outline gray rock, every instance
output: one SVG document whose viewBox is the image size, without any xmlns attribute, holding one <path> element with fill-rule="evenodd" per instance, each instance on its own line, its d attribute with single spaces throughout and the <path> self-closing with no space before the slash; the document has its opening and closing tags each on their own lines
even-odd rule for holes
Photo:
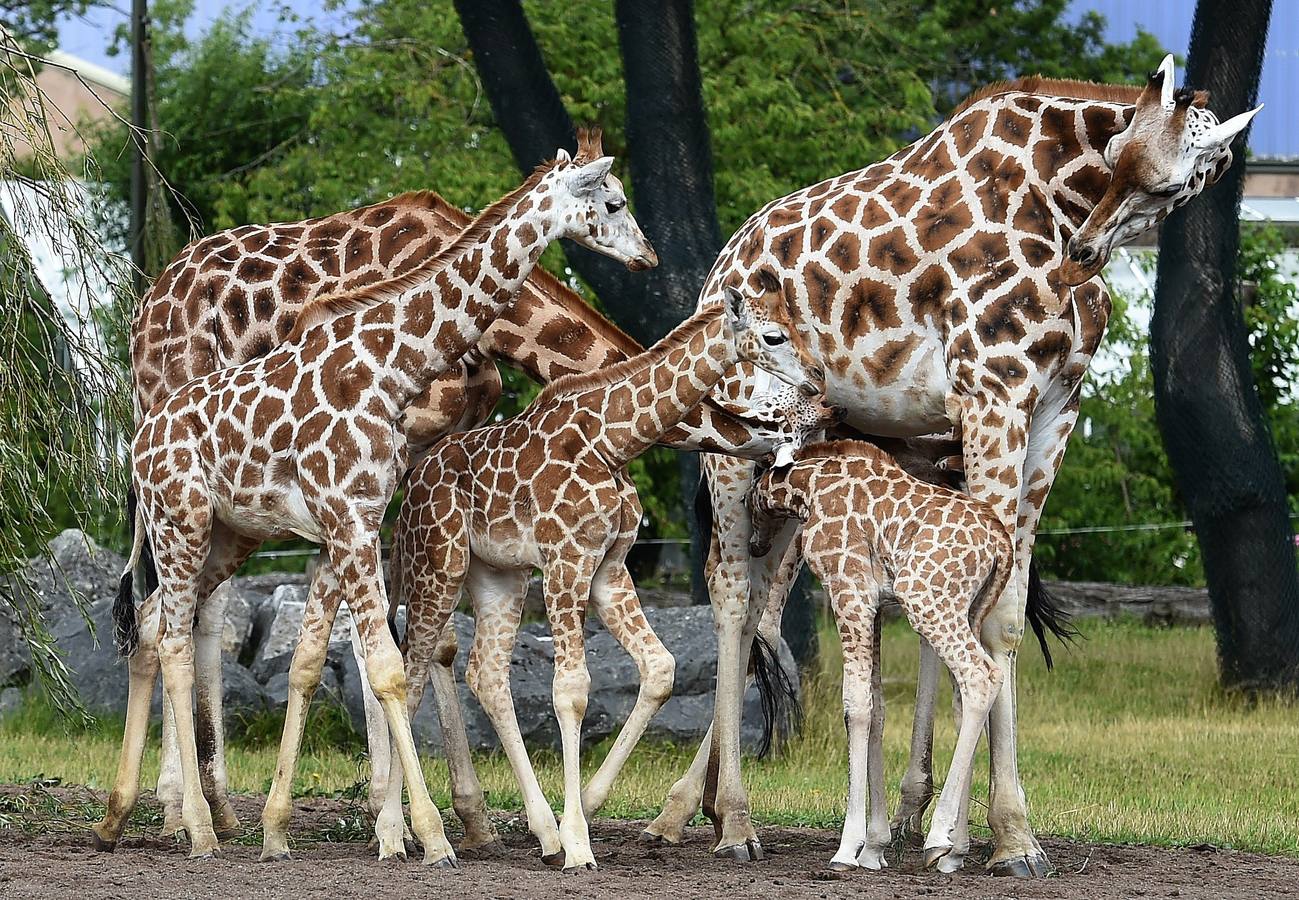
<svg viewBox="0 0 1299 900">
<path fill-rule="evenodd" d="M 337 672 L 332 666 L 326 666 L 322 671 L 321 681 L 312 702 L 342 703 L 340 680 Z M 271 709 L 281 709 L 287 704 L 289 688 L 289 677 L 287 672 L 274 674 L 267 682 L 264 688 L 267 702 Z"/>
<path fill-rule="evenodd" d="M 223 711 L 227 726 L 241 718 L 250 717 L 266 711 L 268 704 L 266 693 L 249 670 L 226 656 L 222 663 Z"/>
<path fill-rule="evenodd" d="M 277 658 L 286 654 L 291 655 L 297 644 L 304 615 L 307 587 L 298 585 L 281 585 L 260 608 L 255 618 L 261 622 L 269 621 L 263 638 L 256 651 L 252 668 L 263 679 L 279 671 L 287 671 L 287 663 L 281 668 L 271 663 Z M 350 643 L 351 623 L 350 613 L 345 606 L 339 610 L 331 632 L 330 643 Z"/>
<path fill-rule="evenodd" d="M 15 687 L 0 689 L 0 721 L 18 712 L 23 708 L 25 698 L 23 690 Z"/>
<path fill-rule="evenodd" d="M 248 594 L 232 581 L 227 581 L 218 587 L 208 602 L 224 602 L 224 620 L 221 641 L 222 654 L 238 659 L 242 658 L 253 630 L 253 619 L 259 598 Z"/>
</svg>

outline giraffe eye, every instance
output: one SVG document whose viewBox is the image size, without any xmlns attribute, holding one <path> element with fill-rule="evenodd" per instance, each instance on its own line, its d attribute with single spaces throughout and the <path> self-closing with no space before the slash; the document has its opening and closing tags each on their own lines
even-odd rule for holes
<svg viewBox="0 0 1299 900">
<path fill-rule="evenodd" d="M 1169 199 L 1177 195 L 1182 189 L 1182 185 L 1178 184 L 1172 184 L 1159 189 L 1153 190 L 1150 192 L 1152 196 L 1164 199 Z"/>
<path fill-rule="evenodd" d="M 778 346 L 784 344 L 789 340 L 788 336 L 780 332 L 769 332 L 762 335 L 764 343 L 770 346 Z"/>
<path fill-rule="evenodd" d="M 616 213 L 626 206 L 626 201 L 620 198 L 608 201 L 605 203 L 607 212 L 611 215 Z"/>
</svg>

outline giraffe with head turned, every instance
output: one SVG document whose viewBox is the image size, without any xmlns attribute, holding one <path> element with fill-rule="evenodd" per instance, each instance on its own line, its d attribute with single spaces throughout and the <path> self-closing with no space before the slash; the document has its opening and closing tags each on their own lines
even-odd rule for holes
<svg viewBox="0 0 1299 900">
<path fill-rule="evenodd" d="M 419 191 L 350 211 L 305 221 L 233 228 L 197 241 L 177 255 L 145 295 L 133 321 L 130 345 L 136 407 L 144 412 L 194 378 L 265 355 L 291 332 L 303 308 L 321 296 L 375 285 L 402 276 L 434 256 L 471 222 L 466 214 L 431 191 Z M 515 301 L 492 323 L 477 345 L 406 408 L 401 427 L 414 460 L 442 436 L 485 423 L 502 389 L 494 361 L 511 364 L 539 382 L 612 365 L 644 349 L 542 268 L 529 273 Z M 224 593 L 216 593 L 199 611 L 195 632 L 198 723 L 211 739 L 200 744 L 200 775 L 220 834 L 236 834 L 239 824 L 226 797 L 219 638 L 224 616 Z M 784 424 L 775 413 L 747 413 L 743 419 L 706 400 L 663 437 L 671 446 L 761 456 L 787 437 Z M 467 828 L 463 847 L 474 848 L 496 840 L 469 757 L 467 741 L 462 740 L 446 754 L 453 771 L 453 806 Z M 164 834 L 181 829 L 181 777 L 172 716 L 164 705 L 163 752 L 157 791 L 164 808 Z M 372 766 L 371 809 L 377 814 L 387 780 L 383 716 L 367 693 Z M 595 159 L 602 153 L 597 131 L 584 134 L 575 159 Z M 449 668 L 434 665 L 434 685 L 454 701 Z M 455 656 L 454 633 L 447 633 L 439 660 Z M 449 739 L 465 732 L 452 724 L 443 730 Z M 460 715 L 454 705 L 444 705 L 444 719 Z"/>
<path fill-rule="evenodd" d="M 675 664 L 643 615 L 625 560 L 638 531 L 642 509 L 625 466 L 654 445 L 690 411 L 741 358 L 766 369 L 804 395 L 818 395 L 824 376 L 795 332 L 777 284 L 760 272 L 751 291 L 728 290 L 725 302 L 702 309 L 649 350 L 605 370 L 561 378 L 547 386 L 525 412 L 507 422 L 447 437 L 413 470 L 394 534 L 394 603 L 404 599 L 408 609 L 405 648 L 411 707 L 415 708 L 446 624 L 465 587 L 472 601 L 477 621 L 467 681 L 493 722 L 521 788 L 529 826 L 541 841 L 543 858 L 566 868 L 594 868 L 586 818 L 602 805 L 616 776 L 652 717 L 670 695 Z M 558 827 L 530 765 L 514 715 L 508 668 L 529 577 L 534 568 L 541 568 L 555 655 L 554 701 L 563 747 L 565 804 Z M 610 752 L 584 791 L 581 786 L 578 751 L 589 683 L 584 654 L 583 624 L 589 603 L 636 662 L 642 680 L 637 700 Z M 380 818 L 380 833 L 400 833 L 401 793 L 391 790 Z"/>
<path fill-rule="evenodd" d="M 404 409 L 475 343 L 513 298 L 544 249 L 558 237 L 570 237 L 640 270 L 654 263 L 654 253 L 627 210 L 621 186 L 610 174 L 612 157 L 572 160 L 562 149 L 556 159 L 539 167 L 519 188 L 488 208 L 443 251 L 395 280 L 318 299 L 301 311 L 282 345 L 266 356 L 194 380 L 147 411 L 132 444 L 132 481 L 138 498 L 135 545 L 115 610 L 122 650 L 132 657 L 127 724 L 117 782 L 95 836 L 101 850 L 114 847 L 138 793 L 139 764 L 153 683 L 160 665 L 175 725 L 183 784 L 182 821 L 194 857 L 218 850 L 211 809 L 202 791 L 190 694 L 194 684 L 192 633 L 196 609 L 266 539 L 298 535 L 325 547 L 290 670 L 289 702 L 279 760 L 263 817 L 263 859 L 287 857 L 290 788 L 307 705 L 317 683 L 340 593 L 345 586 L 364 650 L 368 676 L 404 760 L 414 828 L 429 863 L 454 865 L 455 859 L 418 767 L 406 711 L 402 661 L 387 626 L 378 542 L 381 519 L 407 463 L 405 434 L 398 428 Z M 141 642 L 129 576 L 146 531 L 157 555 L 159 584 Z"/>
<path fill-rule="evenodd" d="M 1257 110 L 1218 123 L 1202 92 L 1174 91 L 1170 56 L 1141 88 L 1030 78 L 978 90 L 934 131 L 880 163 L 817 184 L 768 204 L 746 222 L 725 246 L 700 295 L 703 304 L 762 265 L 776 270 L 807 340 L 827 369 L 827 401 L 845 410 L 846 424 L 867 434 L 893 436 L 953 433 L 961 438 L 965 477 L 972 495 L 991 504 L 1014 539 L 1014 566 L 1003 596 L 983 623 L 981 639 L 1005 675 L 990 715 L 991 794 L 988 817 L 997 844 L 987 866 L 996 874 L 1041 875 L 1050 865 L 1030 828 L 1016 760 L 1015 658 L 1024 630 L 1028 570 L 1036 526 L 1078 414 L 1079 389 L 1111 309 L 1098 275 L 1114 246 L 1193 197 L 1231 164 L 1231 144 Z M 714 548 L 707 571 L 720 641 L 714 726 L 686 775 L 672 787 L 661 813 L 645 831 L 646 840 L 676 842 L 701 803 L 715 825 L 718 855 L 754 860 L 762 853 L 740 776 L 739 709 L 746 655 L 763 609 L 749 597 L 765 595 L 792 528 L 778 534 L 781 551 L 753 561 L 744 499 L 753 484 L 753 465 L 711 454 L 704 459 L 714 513 Z M 753 375 L 742 370 L 718 387 L 722 398 L 752 393 Z M 923 784 L 904 784 L 904 796 L 923 797 Z M 908 775 L 928 770 L 927 761 L 914 759 Z"/>
<path fill-rule="evenodd" d="M 827 590 L 844 651 L 843 703 L 849 753 L 848 810 L 832 869 L 883 868 L 892 833 L 885 803 L 882 743 L 884 712 L 880 673 L 880 609 L 886 598 L 898 601 L 913 628 L 951 671 L 960 697 L 960 730 L 946 783 L 925 843 L 925 864 L 946 873 L 960 870 L 969 847 L 968 808 L 973 761 L 980 733 L 1003 674 L 978 639 L 978 631 L 1011 575 L 1012 549 L 1009 533 L 989 506 L 965 494 L 916 479 L 879 448 L 861 441 L 835 441 L 804 446 L 783 466 L 778 460 L 758 479 L 750 499 L 753 528 L 750 547 L 755 558 L 766 555 L 780 520 L 796 521 L 799 536 L 788 544 L 767 607 L 778 614 L 801 557 Z"/>
</svg>

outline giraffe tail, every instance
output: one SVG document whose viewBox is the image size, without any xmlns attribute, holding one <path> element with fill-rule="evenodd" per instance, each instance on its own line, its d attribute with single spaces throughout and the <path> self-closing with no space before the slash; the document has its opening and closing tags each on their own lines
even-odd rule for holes
<svg viewBox="0 0 1299 900">
<path fill-rule="evenodd" d="M 801 729 L 804 714 L 795 677 L 781 663 L 776 648 L 760 633 L 755 635 L 750 657 L 750 669 L 758 688 L 763 720 L 763 732 L 757 755 L 763 759 Z"/>
<path fill-rule="evenodd" d="M 128 514 L 132 521 L 133 537 L 132 549 L 119 583 L 119 588 L 112 610 L 116 648 L 120 656 L 131 657 L 139 647 L 139 627 L 133 587 L 135 567 L 147 553 L 147 541 L 142 512 L 138 506 L 133 488 L 127 495 Z M 152 578 L 156 586 L 156 574 Z M 151 561 L 147 565 L 151 568 Z"/>
<path fill-rule="evenodd" d="M 1048 639 L 1048 632 L 1064 644 L 1071 644 L 1080 636 L 1080 632 L 1071 624 L 1072 616 L 1044 586 L 1035 562 L 1030 560 L 1028 590 L 1026 604 L 1026 618 L 1039 643 L 1048 671 L 1053 669 L 1054 663 Z"/>
</svg>

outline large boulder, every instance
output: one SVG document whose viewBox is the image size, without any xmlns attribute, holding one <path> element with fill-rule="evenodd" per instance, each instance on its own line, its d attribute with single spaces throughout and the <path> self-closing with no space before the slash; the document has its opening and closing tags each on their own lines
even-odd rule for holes
<svg viewBox="0 0 1299 900">
<path fill-rule="evenodd" d="M 250 667 L 259 680 L 265 682 L 273 675 L 288 671 L 293 651 L 297 645 L 304 614 L 308 587 L 304 585 L 285 584 L 276 588 L 270 598 L 263 602 L 253 615 L 252 629 L 261 635 L 260 641 L 252 655 L 253 659 Z M 351 644 L 351 615 L 344 604 L 339 610 L 330 635 L 330 644 L 340 643 Z"/>
</svg>

